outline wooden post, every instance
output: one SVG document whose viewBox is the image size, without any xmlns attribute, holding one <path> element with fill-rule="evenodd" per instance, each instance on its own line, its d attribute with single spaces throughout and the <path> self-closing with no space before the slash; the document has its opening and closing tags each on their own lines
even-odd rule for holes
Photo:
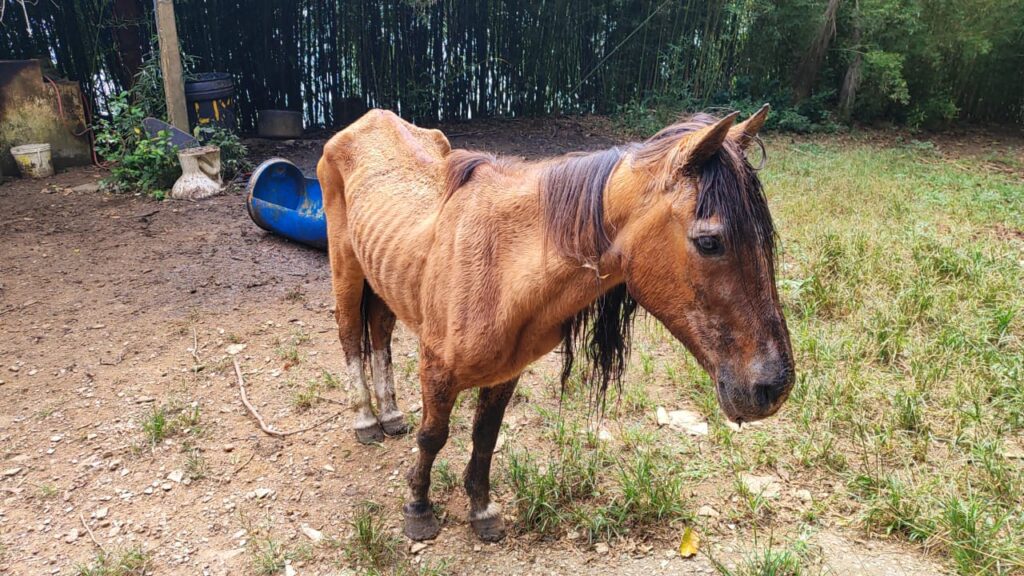
<svg viewBox="0 0 1024 576">
<path fill-rule="evenodd" d="M 176 29 L 173 0 L 154 0 L 160 53 L 160 62 L 169 123 L 186 133 L 190 133 L 184 90 L 183 73 L 178 36 Z"/>
</svg>

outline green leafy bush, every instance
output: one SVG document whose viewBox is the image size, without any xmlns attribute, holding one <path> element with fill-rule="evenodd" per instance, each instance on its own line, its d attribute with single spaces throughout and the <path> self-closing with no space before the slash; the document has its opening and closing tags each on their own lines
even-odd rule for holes
<svg viewBox="0 0 1024 576">
<path fill-rule="evenodd" d="M 142 120 L 147 117 L 161 118 L 166 116 L 166 107 L 161 87 L 159 59 L 151 58 L 145 62 L 136 77 L 134 87 L 112 97 L 109 102 L 109 117 L 99 119 L 94 126 L 97 152 L 107 161 L 111 163 L 111 176 L 103 182 L 107 188 L 120 192 L 140 192 L 161 200 L 180 174 L 180 166 L 168 133 L 162 132 L 150 138 L 143 129 Z"/>
<path fill-rule="evenodd" d="M 248 150 L 237 134 L 223 128 L 215 127 L 196 127 L 195 135 L 203 144 L 218 146 L 220 150 L 222 178 L 228 183 L 240 174 L 252 169 L 252 164 L 248 158 Z"/>
<path fill-rule="evenodd" d="M 648 137 L 664 127 L 695 111 L 708 110 L 720 115 L 727 111 L 739 111 L 743 119 L 754 113 L 767 101 L 773 107 L 766 124 L 766 129 L 804 134 L 821 132 L 830 133 L 838 131 L 841 127 L 833 121 L 828 102 L 834 95 L 831 91 L 816 94 L 797 105 L 789 105 L 789 95 L 775 94 L 759 99 L 746 98 L 740 99 L 731 99 L 728 94 L 721 95 L 713 101 L 703 104 L 678 91 L 671 94 L 653 95 L 643 99 L 637 99 L 618 109 L 616 119 L 621 128 L 639 137 Z"/>
<path fill-rule="evenodd" d="M 181 173 L 174 147 L 170 144 L 169 134 L 162 131 L 155 137 L 149 138 L 142 128 L 142 119 L 150 115 L 147 103 L 136 100 L 130 90 L 112 97 L 110 104 L 110 119 L 99 119 L 95 127 L 97 152 L 108 161 L 112 162 L 110 178 L 104 181 L 106 186 L 116 191 L 127 192 L 141 192 L 161 199 Z"/>
</svg>

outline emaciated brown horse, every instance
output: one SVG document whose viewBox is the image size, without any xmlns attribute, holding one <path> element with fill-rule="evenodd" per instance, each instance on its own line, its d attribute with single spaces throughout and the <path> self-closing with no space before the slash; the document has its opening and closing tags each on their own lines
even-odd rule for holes
<svg viewBox="0 0 1024 576">
<path fill-rule="evenodd" d="M 355 434 L 364 444 L 406 432 L 408 424 L 395 402 L 389 342 L 396 317 L 418 335 L 423 411 L 417 462 L 409 473 L 410 501 L 404 506 L 405 534 L 413 540 L 433 539 L 440 530 L 429 499 L 431 466 L 449 436 L 449 416 L 459 392 L 480 388 L 473 427 L 473 450 L 463 481 L 471 502 L 470 523 L 480 539 L 494 541 L 504 536 L 503 519 L 488 493 L 491 458 L 505 409 L 524 367 L 564 342 L 564 379 L 577 352 L 591 361 L 589 375 L 601 393 L 623 373 L 632 316 L 638 304 L 661 321 L 715 380 L 721 409 L 734 422 L 752 421 L 772 415 L 786 399 L 794 381 L 792 352 L 775 285 L 774 229 L 758 177 L 744 155 L 767 116 L 767 106 L 735 127 L 736 113 L 719 120 L 702 114 L 664 129 L 644 143 L 535 162 L 501 160 L 483 153 L 452 149 L 441 131 L 421 129 L 384 110 L 371 111 L 327 142 L 317 170 L 324 196 L 339 336 L 355 391 Z M 363 365 L 369 362 L 378 409 L 372 408 Z"/>
</svg>

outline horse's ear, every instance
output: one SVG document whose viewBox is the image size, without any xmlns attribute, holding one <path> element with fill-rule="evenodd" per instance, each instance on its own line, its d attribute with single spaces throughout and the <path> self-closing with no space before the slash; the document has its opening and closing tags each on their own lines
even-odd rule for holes
<svg viewBox="0 0 1024 576">
<path fill-rule="evenodd" d="M 742 150 L 746 150 L 764 125 L 770 110 L 770 105 L 766 103 L 756 112 L 746 120 L 730 128 L 728 137 L 737 143 Z"/>
<path fill-rule="evenodd" d="M 698 170 L 719 151 L 724 143 L 739 112 L 734 112 L 715 123 L 696 131 L 682 142 L 676 156 L 678 160 L 677 168 L 685 170 Z"/>
</svg>

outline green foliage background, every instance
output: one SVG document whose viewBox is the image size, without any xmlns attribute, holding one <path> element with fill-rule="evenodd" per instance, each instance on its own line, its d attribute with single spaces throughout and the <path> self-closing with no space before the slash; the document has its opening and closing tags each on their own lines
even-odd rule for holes
<svg viewBox="0 0 1024 576">
<path fill-rule="evenodd" d="M 340 126 L 363 106 L 388 107 L 417 122 L 560 113 L 629 113 L 643 115 L 650 110 L 749 107 L 768 101 L 776 107 L 778 126 L 802 132 L 831 127 L 832 120 L 895 123 L 928 127 L 964 120 L 1024 125 L 1024 0 L 494 0 L 295 0 L 177 0 L 176 10 L 183 49 L 198 58 L 197 71 L 225 71 L 235 75 L 242 128 L 252 128 L 258 108 L 303 108 L 307 125 Z M 152 3 L 138 0 L 142 16 L 134 23 L 115 17 L 112 0 L 28 3 L 29 24 L 9 14 L 0 30 L 0 51 L 11 58 L 52 55 L 60 73 L 81 81 L 102 110 L 128 76 L 119 67 L 115 32 L 125 26 L 140 25 L 142 39 L 152 34 Z M 845 77 L 855 63 L 860 81 L 852 107 L 836 115 Z M 815 66 L 806 66 L 814 45 L 824 48 Z M 810 92 L 797 89 L 808 76 Z M 832 4 L 835 18 L 825 19 Z"/>
</svg>

